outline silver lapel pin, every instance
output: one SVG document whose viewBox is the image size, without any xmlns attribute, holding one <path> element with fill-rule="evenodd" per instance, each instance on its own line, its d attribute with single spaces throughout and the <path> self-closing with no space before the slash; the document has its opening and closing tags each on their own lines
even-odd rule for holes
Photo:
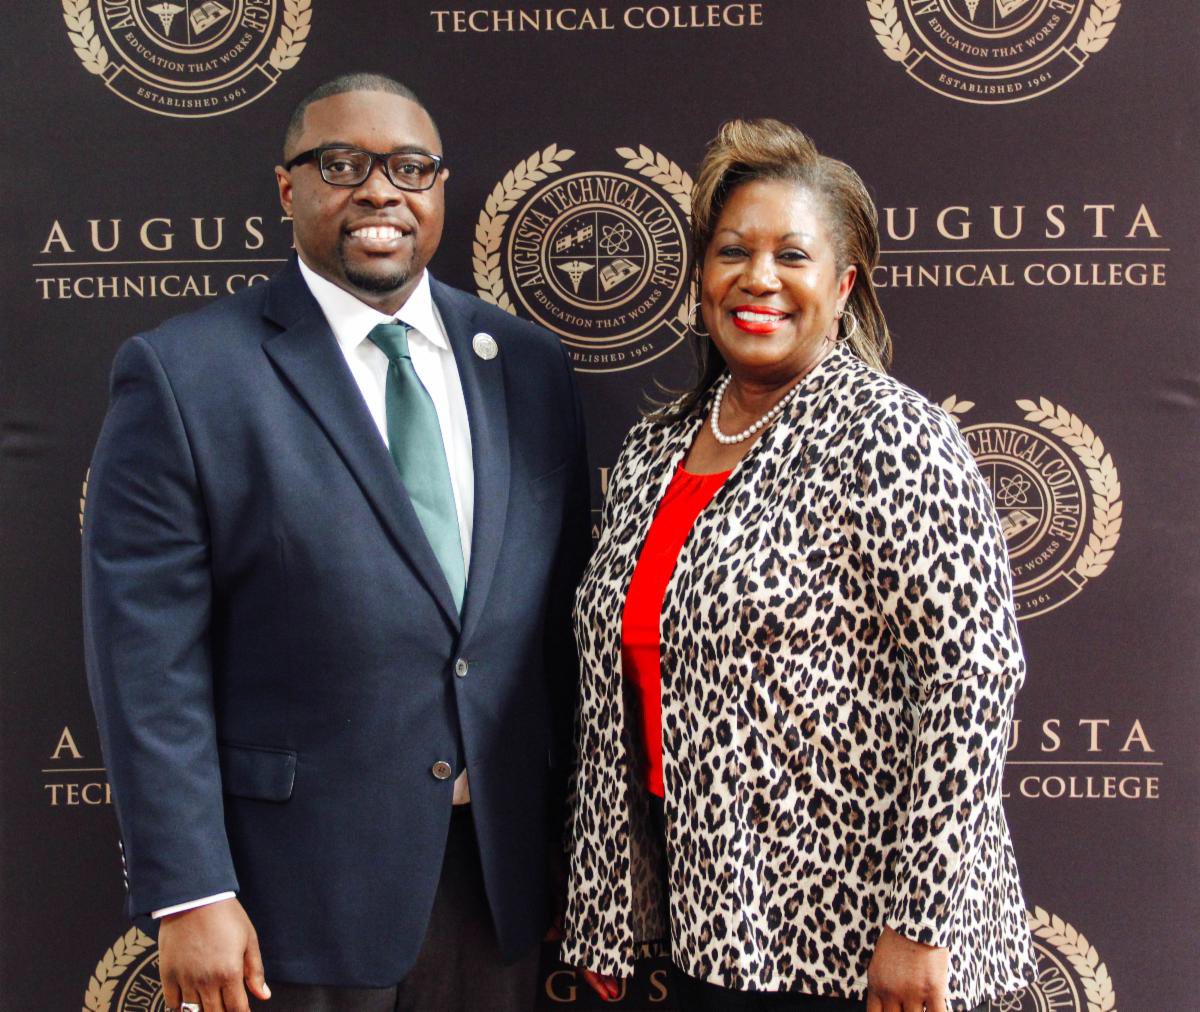
<svg viewBox="0 0 1200 1012">
<path fill-rule="evenodd" d="M 499 349 L 497 343 L 493 337 L 489 334 L 481 332 L 474 335 L 472 342 L 472 346 L 474 351 L 481 359 L 490 360 L 496 357 Z"/>
</svg>

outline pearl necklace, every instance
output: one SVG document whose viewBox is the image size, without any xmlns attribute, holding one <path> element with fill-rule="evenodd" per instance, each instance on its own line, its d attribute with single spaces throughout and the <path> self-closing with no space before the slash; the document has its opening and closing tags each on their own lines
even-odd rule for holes
<svg viewBox="0 0 1200 1012">
<path fill-rule="evenodd" d="M 710 428 L 715 439 L 722 445 L 734 445 L 749 438 L 773 422 L 782 412 L 788 403 L 796 397 L 802 385 L 802 381 L 797 381 L 791 390 L 761 417 L 746 429 L 736 435 L 726 435 L 720 431 L 718 420 L 723 397 L 732 377 L 727 374 L 718 385 L 715 396 L 710 419 Z"/>
</svg>

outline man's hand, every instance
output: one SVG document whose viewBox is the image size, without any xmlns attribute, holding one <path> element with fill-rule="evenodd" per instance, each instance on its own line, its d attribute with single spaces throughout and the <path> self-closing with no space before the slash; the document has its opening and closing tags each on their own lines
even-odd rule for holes
<svg viewBox="0 0 1200 1012">
<path fill-rule="evenodd" d="M 948 978 L 948 949 L 926 945 L 909 940 L 885 926 L 879 935 L 868 971 L 868 992 L 866 1012 L 947 1012 L 945 1003 Z"/>
<path fill-rule="evenodd" d="M 185 1002 L 197 1003 L 206 1012 L 250 1012 L 246 988 L 257 998 L 264 1001 L 270 998 L 270 991 L 266 984 L 256 932 L 240 903 L 235 899 L 228 899 L 163 917 L 158 937 L 160 974 L 167 1008 L 178 1009 Z"/>
</svg>

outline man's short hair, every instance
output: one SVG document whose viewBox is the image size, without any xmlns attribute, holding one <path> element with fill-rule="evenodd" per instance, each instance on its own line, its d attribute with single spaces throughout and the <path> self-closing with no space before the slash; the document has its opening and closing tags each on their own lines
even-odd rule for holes
<svg viewBox="0 0 1200 1012">
<path fill-rule="evenodd" d="M 383 74 L 364 72 L 342 74 L 316 87 L 301 99 L 294 109 L 288 121 L 283 144 L 283 156 L 285 160 L 302 133 L 306 110 L 313 103 L 329 97 L 356 91 L 381 92 L 396 95 L 415 103 L 429 115 L 429 110 L 415 93 L 405 85 Z M 434 122 L 434 132 L 439 133 Z"/>
</svg>

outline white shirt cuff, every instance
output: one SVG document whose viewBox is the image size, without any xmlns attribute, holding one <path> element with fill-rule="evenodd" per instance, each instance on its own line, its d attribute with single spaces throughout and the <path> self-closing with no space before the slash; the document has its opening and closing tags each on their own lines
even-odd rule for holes
<svg viewBox="0 0 1200 1012">
<path fill-rule="evenodd" d="M 230 891 L 213 895 L 203 898 L 174 905 L 153 911 L 151 915 L 152 919 L 159 919 L 165 916 L 182 912 L 221 901 L 234 898 L 236 894 Z"/>
</svg>

